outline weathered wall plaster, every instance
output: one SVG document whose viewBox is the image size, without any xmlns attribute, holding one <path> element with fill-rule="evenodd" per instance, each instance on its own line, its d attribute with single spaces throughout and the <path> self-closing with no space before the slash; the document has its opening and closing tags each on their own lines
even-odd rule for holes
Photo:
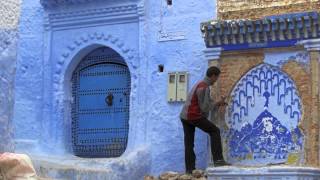
<svg viewBox="0 0 320 180">
<path fill-rule="evenodd" d="M 17 28 L 19 20 L 20 13 L 20 9 L 21 1 L 19 0 L 4 0 L 0 2 L 0 12 L 1 16 L 0 21 L 0 27 L 3 28 L 8 28 L 13 29 Z"/>
<path fill-rule="evenodd" d="M 290 0 L 258 0 L 260 1 L 252 0 L 219 0 L 217 6 L 218 4 L 218 19 L 257 19 L 266 16 L 281 14 L 288 13 L 300 12 L 309 11 L 318 11 L 320 4 L 320 0 L 294 0 L 296 1 Z"/>
<path fill-rule="evenodd" d="M 182 105 L 181 103 L 167 103 L 165 99 L 167 94 L 167 73 L 174 71 L 187 71 L 189 74 L 189 89 L 197 81 L 203 78 L 208 65 L 207 61 L 203 55 L 204 45 L 201 41 L 199 27 L 200 19 L 206 19 L 215 18 L 213 13 L 215 8 L 215 2 L 210 0 L 198 1 L 191 1 L 175 0 L 172 6 L 167 6 L 166 1 L 153 1 L 147 4 L 147 17 L 149 18 L 148 29 L 149 34 L 146 43 L 147 47 L 148 71 L 147 76 L 149 84 L 147 92 L 146 111 L 148 119 L 146 119 L 149 136 L 147 138 L 148 144 L 152 144 L 152 173 L 155 174 L 162 171 L 175 170 L 180 171 L 184 170 L 184 160 L 183 131 L 179 116 Z M 195 150 L 197 157 L 196 164 L 198 169 L 207 167 L 207 135 L 201 131 L 197 130 L 195 138 Z M 172 36 L 178 32 L 184 35 L 184 39 L 180 40 L 181 36 L 177 36 L 179 41 L 170 41 L 169 37 L 167 41 L 159 41 L 159 36 L 161 37 L 165 34 Z M 159 73 L 157 69 L 159 64 L 164 64 L 164 73 Z"/>
<path fill-rule="evenodd" d="M 14 152 L 14 144 L 13 137 L 14 133 L 12 125 L 14 100 L 14 83 L 16 67 L 16 49 L 18 37 L 18 33 L 17 28 L 20 12 L 20 1 L 7 1 L 1 1 L 0 4 L 0 68 L 0 143 L 0 152 Z"/>
<path fill-rule="evenodd" d="M 0 148 L 0 152 L 14 152 L 14 144 L 13 137 L 14 133 L 12 125 L 12 121 L 14 100 L 14 85 L 16 54 L 17 30 L 5 30 L 1 29 L 0 32 L 0 92 Z"/>
<path fill-rule="evenodd" d="M 43 115 L 48 116 L 48 114 L 43 114 L 42 110 L 46 103 L 42 104 L 43 100 L 43 74 L 46 73 L 43 69 L 43 14 L 43 10 L 38 1 L 23 1 L 21 11 L 21 17 L 19 25 L 19 40 L 18 47 L 17 66 L 15 88 L 15 102 L 14 119 L 13 119 L 15 131 L 15 139 L 17 147 L 17 151 L 35 149 L 37 148 L 37 144 L 43 136 L 41 132 L 45 132 L 42 126 L 44 122 Z"/>
</svg>

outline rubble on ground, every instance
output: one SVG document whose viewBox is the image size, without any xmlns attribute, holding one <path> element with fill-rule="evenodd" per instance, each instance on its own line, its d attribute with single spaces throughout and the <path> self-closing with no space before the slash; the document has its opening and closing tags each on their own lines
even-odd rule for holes
<svg viewBox="0 0 320 180">
<path fill-rule="evenodd" d="M 203 170 L 193 170 L 192 174 L 183 174 L 176 172 L 171 172 L 173 171 L 166 172 L 162 174 L 158 177 L 156 177 L 149 175 L 144 176 L 144 180 L 205 180 L 208 178 Z"/>
<path fill-rule="evenodd" d="M 2 153 L 1 155 L 0 153 L 0 179 L 23 179 L 34 180 L 38 179 L 36 172 L 32 164 L 31 160 L 27 155 L 23 154 L 6 153 Z"/>
</svg>

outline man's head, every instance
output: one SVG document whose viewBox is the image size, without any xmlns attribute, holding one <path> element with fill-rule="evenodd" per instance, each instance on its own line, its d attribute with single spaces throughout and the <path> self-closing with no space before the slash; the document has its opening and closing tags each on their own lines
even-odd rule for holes
<svg viewBox="0 0 320 180">
<path fill-rule="evenodd" d="M 219 76 L 221 71 L 220 70 L 218 67 L 213 66 L 211 67 L 210 67 L 207 69 L 206 76 L 210 79 L 212 84 L 214 84 L 217 80 Z"/>
</svg>

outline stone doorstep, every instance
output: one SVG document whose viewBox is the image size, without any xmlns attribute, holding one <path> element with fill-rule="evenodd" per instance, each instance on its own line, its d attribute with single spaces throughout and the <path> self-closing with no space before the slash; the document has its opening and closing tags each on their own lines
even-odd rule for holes
<svg viewBox="0 0 320 180">
<path fill-rule="evenodd" d="M 320 168 L 308 167 L 300 167 L 280 166 L 258 167 L 242 167 L 226 166 L 224 167 L 211 167 L 207 168 L 208 180 L 220 180 L 224 179 L 241 180 L 251 179 L 258 180 L 299 180 L 303 177 L 303 180 L 320 180 Z"/>
<path fill-rule="evenodd" d="M 36 171 L 39 176 L 47 178 L 51 178 L 55 180 L 66 180 L 73 179 L 76 177 L 88 179 L 96 179 L 98 176 L 100 180 L 101 179 L 112 180 L 112 178 L 113 174 L 111 169 L 101 167 L 99 162 L 98 161 L 95 165 L 94 160 L 91 165 L 92 166 L 88 165 L 91 163 L 85 164 L 85 160 L 81 161 L 80 161 L 76 159 L 67 159 L 65 160 L 61 159 L 51 160 L 47 157 L 49 159 L 44 159 L 44 157 L 32 157 L 33 164 Z M 55 157 L 50 157 L 50 158 L 54 158 Z"/>
<path fill-rule="evenodd" d="M 108 169 L 85 168 L 74 167 L 52 164 L 45 162 L 37 162 L 35 166 L 35 167 L 37 174 L 43 178 L 43 180 L 65 180 L 82 179 L 95 180 L 93 179 L 102 180 L 111 180 L 118 179 L 116 174 L 115 173 Z"/>
<path fill-rule="evenodd" d="M 139 180 L 143 178 L 144 173 L 148 172 L 143 163 L 139 162 L 140 158 L 144 158 L 142 149 L 138 149 L 138 150 L 128 154 L 120 158 L 81 158 L 70 154 L 62 155 L 30 155 L 34 165 L 36 171 L 39 176 L 47 178 L 51 178 L 55 180 L 76 180 L 80 179 L 91 180 Z M 128 179 L 129 176 L 132 179 Z"/>
<path fill-rule="evenodd" d="M 148 164 L 149 162 L 147 158 L 149 158 L 146 147 L 140 147 L 132 151 L 127 153 L 120 157 L 114 158 L 83 158 L 75 156 L 71 154 L 30 154 L 31 160 L 33 161 L 34 167 L 38 175 L 42 177 L 58 179 L 59 180 L 74 180 L 78 179 L 95 180 L 128 180 L 128 176 L 132 178 L 129 180 L 143 179 L 143 175 L 147 172 L 149 167 Z"/>
</svg>

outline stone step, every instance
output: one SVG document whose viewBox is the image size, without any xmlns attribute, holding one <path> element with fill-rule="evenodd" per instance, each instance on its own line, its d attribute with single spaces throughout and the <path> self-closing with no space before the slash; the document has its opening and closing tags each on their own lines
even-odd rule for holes
<svg viewBox="0 0 320 180">
<path fill-rule="evenodd" d="M 120 157 L 114 158 L 81 158 L 70 154 L 58 155 L 30 155 L 32 160 L 33 164 L 38 176 L 51 179 L 58 180 L 126 180 L 139 180 L 143 179 L 144 175 L 149 172 L 150 164 L 149 155 L 145 148 L 138 148 L 134 151 L 124 154 Z"/>
<path fill-rule="evenodd" d="M 320 180 L 320 169 L 311 167 L 299 167 L 279 166 L 257 167 L 243 167 L 225 166 L 223 167 L 211 167 L 207 168 L 208 180 Z"/>
<path fill-rule="evenodd" d="M 34 165 L 37 173 L 40 177 L 51 178 L 57 180 L 68 180 L 89 179 L 101 179 L 110 180 L 117 179 L 115 173 L 111 170 L 107 168 L 100 168 L 94 167 L 94 168 L 78 166 L 73 166 L 65 164 L 64 164 L 62 160 L 61 163 L 57 163 L 44 160 L 34 159 L 33 158 Z"/>
</svg>

